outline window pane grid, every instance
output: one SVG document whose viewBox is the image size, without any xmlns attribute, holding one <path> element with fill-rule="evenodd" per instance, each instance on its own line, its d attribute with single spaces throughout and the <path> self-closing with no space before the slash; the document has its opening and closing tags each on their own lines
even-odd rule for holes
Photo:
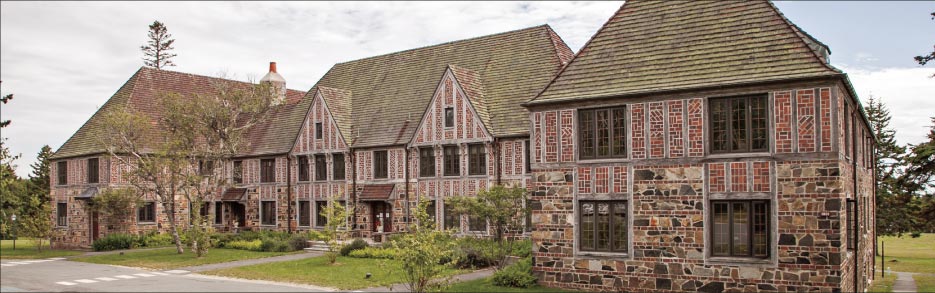
<svg viewBox="0 0 935 293">
<path fill-rule="evenodd" d="M 768 100 L 766 96 L 757 96 L 711 99 L 709 103 L 710 112 L 709 120 L 711 130 L 710 134 L 711 148 L 712 153 L 763 151 L 768 150 Z"/>
<path fill-rule="evenodd" d="M 434 149 L 430 147 L 424 147 L 419 149 L 420 153 L 420 159 L 419 163 L 420 169 L 420 177 L 435 177 L 435 156 Z"/>
<path fill-rule="evenodd" d="M 325 155 L 321 154 L 317 154 L 314 156 L 315 160 L 315 181 L 323 181 L 327 180 L 327 164 Z"/>
<path fill-rule="evenodd" d="M 444 158 L 444 176 L 456 176 L 460 175 L 460 161 L 459 154 L 457 146 L 443 146 Z"/>
<path fill-rule="evenodd" d="M 469 146 L 469 175 L 482 175 L 486 174 L 486 152 L 484 144 L 473 144 Z"/>
<path fill-rule="evenodd" d="M 87 165 L 88 173 L 88 183 L 98 183 L 99 181 L 99 160 L 96 158 L 92 158 L 88 160 L 88 167 Z"/>
<path fill-rule="evenodd" d="M 616 107 L 618 108 L 578 110 L 579 153 L 579 157 L 583 159 L 604 158 L 626 157 L 626 112 L 624 107 Z"/>
<path fill-rule="evenodd" d="M 585 251 L 627 252 L 627 208 L 626 201 L 579 201 L 579 221 L 581 224 L 579 234 L 579 244 L 580 250 Z"/>
<path fill-rule="evenodd" d="M 388 162 L 387 151 L 374 151 L 373 154 L 374 158 L 373 169 L 374 178 L 388 178 L 388 172 L 387 168 L 388 166 Z"/>
<path fill-rule="evenodd" d="M 769 256 L 769 209 L 767 201 L 717 201 L 712 203 L 712 256 L 750 257 L 765 258 Z"/>
<path fill-rule="evenodd" d="M 298 159 L 298 180 L 301 181 L 309 181 L 309 164 L 308 157 L 302 156 L 301 155 Z"/>
<path fill-rule="evenodd" d="M 333 180 L 345 180 L 345 159 L 343 154 L 332 154 L 333 160 L 332 166 L 333 168 Z"/>
</svg>

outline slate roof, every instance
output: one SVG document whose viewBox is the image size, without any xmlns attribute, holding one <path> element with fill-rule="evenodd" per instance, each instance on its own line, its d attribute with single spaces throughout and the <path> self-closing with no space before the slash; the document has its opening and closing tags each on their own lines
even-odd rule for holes
<svg viewBox="0 0 935 293">
<path fill-rule="evenodd" d="M 842 73 L 821 60 L 814 45 L 825 46 L 793 25 L 769 1 L 657 1 L 629 0 L 617 11 L 546 88 L 526 105 L 581 100 L 671 90 L 837 75 Z"/>
<path fill-rule="evenodd" d="M 535 96 L 542 88 L 568 60 L 570 50 L 546 24 L 534 27 L 403 51 L 336 64 L 321 79 L 309 93 L 314 93 L 318 87 L 338 89 L 351 96 L 335 106 L 328 102 L 339 128 L 352 147 L 369 147 L 404 144 L 410 141 L 442 75 L 449 66 L 453 65 L 459 76 L 475 94 L 471 99 L 480 112 L 486 112 L 485 124 L 494 136 L 518 135 L 528 133 L 528 113 L 520 104 Z"/>
<path fill-rule="evenodd" d="M 127 109 L 142 112 L 152 121 L 157 121 L 161 114 L 160 100 L 164 94 L 175 93 L 187 96 L 212 93 L 217 82 L 228 82 L 235 86 L 248 86 L 249 83 L 165 70 L 158 70 L 146 67 L 142 67 L 132 75 L 118 91 L 55 152 L 51 159 L 58 159 L 103 153 L 105 151 L 95 136 L 105 127 L 103 121 L 106 112 Z M 298 133 L 301 122 L 307 112 L 310 102 L 303 99 L 305 92 L 293 90 L 287 90 L 286 102 L 274 108 L 269 120 L 253 129 L 247 134 L 249 143 L 242 154 L 249 155 L 257 155 L 279 153 L 288 153 Z"/>
</svg>

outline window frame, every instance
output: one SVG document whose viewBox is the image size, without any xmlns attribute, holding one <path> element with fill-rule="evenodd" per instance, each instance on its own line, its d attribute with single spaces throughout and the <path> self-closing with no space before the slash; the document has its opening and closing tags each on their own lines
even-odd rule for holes
<svg viewBox="0 0 935 293">
<path fill-rule="evenodd" d="M 315 224 L 314 222 L 315 227 L 324 227 L 327 223 L 327 217 L 323 216 L 322 213 L 327 206 L 329 201 L 321 200 L 316 200 L 314 208 L 315 208 Z"/>
<path fill-rule="evenodd" d="M 219 201 L 215 201 L 213 206 L 214 210 L 214 221 L 213 221 L 215 225 L 219 225 L 223 224 L 223 202 Z"/>
<path fill-rule="evenodd" d="M 487 161 L 486 144 L 482 143 L 474 143 L 472 144 L 468 144 L 468 175 L 487 175 Z M 481 150 L 479 152 L 475 152 L 476 148 Z"/>
<path fill-rule="evenodd" d="M 449 177 L 453 177 L 460 176 L 460 149 L 458 145 L 443 145 L 443 176 Z M 454 150 L 454 154 L 449 154 L 448 151 L 450 150 Z M 449 171 L 449 168 L 454 169 Z"/>
<path fill-rule="evenodd" d="M 269 159 L 260 159 L 260 183 L 276 183 L 276 176 L 275 172 L 276 164 L 276 159 L 273 158 Z"/>
<path fill-rule="evenodd" d="M 323 123 L 321 122 L 316 122 L 315 125 L 315 139 L 322 139 L 323 137 Z"/>
<path fill-rule="evenodd" d="M 310 174 L 309 169 L 310 169 L 308 156 L 298 156 L 298 182 L 306 182 L 310 181 Z"/>
<path fill-rule="evenodd" d="M 214 171 L 214 161 L 212 160 L 199 160 L 198 163 L 198 174 L 201 176 L 210 176 L 213 171 Z"/>
<path fill-rule="evenodd" d="M 765 260 L 771 258 L 774 246 L 772 231 L 773 227 L 772 220 L 772 201 L 768 199 L 749 199 L 739 200 L 730 199 L 726 200 L 710 200 L 707 213 L 708 219 L 707 224 L 710 224 L 709 236 L 709 240 L 706 244 L 710 249 L 710 256 L 716 258 L 757 259 Z M 745 230 L 747 234 L 746 242 L 748 253 L 746 254 L 735 253 L 734 230 L 735 227 L 734 204 L 746 204 L 747 212 L 746 225 Z M 715 251 L 717 227 L 715 221 L 716 204 L 727 204 L 727 210 L 728 226 L 727 239 L 728 252 L 724 255 Z M 757 224 L 762 224 L 765 237 L 764 242 L 766 246 L 764 255 L 757 255 L 755 246 L 756 242 L 755 238 Z M 762 223 L 758 223 L 755 219 L 756 215 L 755 208 L 756 203 L 765 205 L 764 218 Z"/>
<path fill-rule="evenodd" d="M 68 206 L 67 202 L 56 202 L 56 227 L 67 227 L 68 223 L 67 218 L 68 220 Z"/>
<path fill-rule="evenodd" d="M 260 200 L 260 226 L 277 226 L 276 205 L 276 200 Z M 265 211 L 267 203 L 272 205 L 272 213 Z M 269 218 L 271 213 L 272 214 L 271 219 Z M 271 222 L 266 221 L 271 220 Z"/>
<path fill-rule="evenodd" d="M 771 143 L 770 130 L 771 117 L 768 94 L 749 94 L 746 95 L 708 98 L 707 103 L 708 109 L 705 115 L 708 137 L 706 146 L 709 150 L 709 154 L 733 154 L 769 152 Z M 743 100 L 745 104 L 745 111 L 744 120 L 745 148 L 734 150 L 733 145 L 734 134 L 733 101 Z M 725 111 L 726 135 L 725 141 L 727 150 L 719 150 L 715 148 L 714 132 L 714 127 L 715 121 L 713 115 L 715 115 L 714 104 L 724 102 L 727 107 Z M 754 138 L 753 121 L 754 116 L 753 109 L 753 100 L 762 100 L 763 106 L 764 127 L 762 131 L 764 136 L 764 148 L 753 149 L 754 140 L 760 140 Z"/>
<path fill-rule="evenodd" d="M 311 201 L 307 199 L 298 200 L 297 206 L 298 210 L 297 215 L 297 223 L 299 227 L 309 227 L 312 225 L 311 216 Z M 303 204 L 306 206 L 303 208 Z"/>
<path fill-rule="evenodd" d="M 424 178 L 433 177 L 437 177 L 436 162 L 436 158 L 435 149 L 430 146 L 426 147 L 419 147 L 419 177 Z"/>
<path fill-rule="evenodd" d="M 476 215 L 468 215 L 468 231 L 476 233 L 487 233 L 488 229 L 488 223 L 487 219 Z M 482 223 L 483 228 L 474 225 L 481 225 L 478 223 Z"/>
<path fill-rule="evenodd" d="M 444 108 L 443 114 L 444 122 L 444 128 L 453 128 L 455 123 L 455 118 L 454 107 L 449 106 Z"/>
<path fill-rule="evenodd" d="M 446 201 L 443 201 L 443 209 L 442 226 L 443 230 L 455 229 L 457 231 L 461 231 L 461 216 L 453 211 L 453 205 Z"/>
<path fill-rule="evenodd" d="M 377 151 L 373 151 L 372 155 L 373 157 L 373 168 L 372 173 L 374 179 L 389 179 L 388 164 L 388 150 L 379 150 Z M 379 153 L 381 158 L 382 159 L 377 159 Z"/>
<path fill-rule="evenodd" d="M 156 223 L 156 207 L 154 201 L 144 201 L 137 209 L 137 223 Z"/>
<path fill-rule="evenodd" d="M 243 179 L 243 161 L 241 160 L 236 160 L 232 162 L 232 182 L 236 184 L 241 184 L 244 182 Z"/>
<path fill-rule="evenodd" d="M 315 164 L 315 181 L 328 181 L 327 172 L 327 159 L 325 154 L 314 154 Z"/>
<path fill-rule="evenodd" d="M 90 184 L 95 184 L 100 183 L 100 166 L 98 158 L 89 158 L 87 161 L 87 182 Z M 94 163 L 92 168 L 92 162 Z"/>
<path fill-rule="evenodd" d="M 847 239 L 846 248 L 849 251 L 853 251 L 856 247 L 856 243 L 858 239 L 858 235 L 857 230 L 858 230 L 857 215 L 858 212 L 856 199 L 850 198 L 845 201 L 846 204 L 845 209 L 845 215 L 847 218 L 845 222 L 846 225 L 845 230 Z"/>
<path fill-rule="evenodd" d="M 333 180 L 346 180 L 345 163 L 345 157 L 343 153 L 332 153 L 332 174 Z"/>
<path fill-rule="evenodd" d="M 579 144 L 577 154 L 580 160 L 603 159 L 620 159 L 628 157 L 628 129 L 629 123 L 628 116 L 628 111 L 626 106 L 616 106 L 612 107 L 577 109 L 577 115 L 578 123 L 576 127 L 578 144 Z M 598 138 L 599 129 L 598 126 L 599 122 L 597 117 L 599 112 L 605 113 L 607 121 L 606 140 L 608 154 L 600 155 L 598 146 L 600 142 Z M 586 154 L 584 146 L 586 142 L 590 142 L 592 149 L 591 154 Z M 617 114 L 623 115 L 621 122 L 623 125 L 619 129 L 614 125 L 618 120 Z M 618 131 L 622 131 L 622 138 L 618 136 Z M 586 131 L 591 134 L 589 138 L 585 135 Z M 616 141 L 616 138 L 620 138 L 620 141 Z"/>
<path fill-rule="evenodd" d="M 576 219 L 578 222 L 578 230 L 575 236 L 578 251 L 588 253 L 592 252 L 601 253 L 629 254 L 629 245 L 631 240 L 630 231 L 632 228 L 630 223 L 631 219 L 631 213 L 629 204 L 629 200 L 623 199 L 604 200 L 590 199 L 577 201 L 577 210 Z M 583 213 L 583 205 L 588 203 L 596 205 L 604 203 L 609 204 L 608 237 L 609 245 L 607 249 L 600 249 L 596 247 L 599 242 L 598 223 L 598 212 L 595 211 L 593 218 L 594 227 L 593 238 L 594 248 L 585 249 L 582 240 L 584 240 Z M 614 219 L 614 207 L 621 204 L 625 209 L 625 217 L 623 220 L 623 235 L 625 235 L 623 247 L 616 247 L 615 240 L 618 234 L 616 230 Z"/>
<path fill-rule="evenodd" d="M 56 173 L 57 171 L 57 180 L 56 185 L 67 185 L 68 183 L 67 172 L 68 174 L 68 166 L 67 161 L 58 161 L 57 164 Z"/>
</svg>

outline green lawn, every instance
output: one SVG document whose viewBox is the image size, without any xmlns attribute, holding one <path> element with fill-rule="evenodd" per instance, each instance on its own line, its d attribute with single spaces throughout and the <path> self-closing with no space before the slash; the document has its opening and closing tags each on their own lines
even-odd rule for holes
<svg viewBox="0 0 935 293">
<path fill-rule="evenodd" d="M 490 278 L 483 278 L 485 279 L 480 279 L 462 282 L 453 284 L 446 292 L 575 292 L 560 289 L 538 286 L 538 285 L 528 288 L 499 287 L 493 284 Z"/>
<path fill-rule="evenodd" d="M 892 292 L 892 288 L 894 283 L 896 279 L 896 274 L 889 274 L 881 279 L 878 275 L 874 280 L 870 289 L 869 288 L 869 292 Z"/>
<path fill-rule="evenodd" d="M 203 272 L 203 274 L 207 274 L 239 278 L 299 283 L 347 290 L 385 286 L 405 282 L 399 262 L 392 260 L 369 259 L 345 257 L 339 257 L 336 265 L 329 265 L 325 256 L 299 260 L 264 264 Z M 458 270 L 450 270 L 448 274 L 456 274 Z M 368 272 L 372 274 L 370 278 L 365 277 Z"/>
<path fill-rule="evenodd" d="M 70 256 L 84 253 L 82 251 L 64 250 L 53 250 L 49 248 L 48 241 L 45 241 L 42 252 L 37 251 L 37 242 L 31 239 L 20 239 L 16 241 L 16 249 L 13 251 L 13 240 L 4 240 L 0 241 L 0 258 L 5 259 L 35 259 Z"/>
<path fill-rule="evenodd" d="M 258 252 L 241 250 L 217 248 L 209 250 L 207 256 L 200 258 L 196 258 L 193 253 L 187 250 L 182 254 L 176 254 L 175 247 L 150 250 L 134 251 L 124 253 L 124 255 L 116 254 L 109 254 L 74 258 L 70 260 L 76 261 L 101 264 L 108 264 L 135 267 L 140 267 L 161 270 L 200 265 L 276 256 L 287 254 L 283 252 Z"/>
<path fill-rule="evenodd" d="M 935 275 L 929 274 L 915 274 L 913 277 L 916 283 L 918 292 L 935 292 Z"/>
<path fill-rule="evenodd" d="M 881 266 L 885 269 L 887 266 L 893 271 L 935 274 L 935 233 L 923 234 L 918 238 L 913 238 L 908 235 L 899 238 L 887 236 L 877 238 L 879 242 L 885 242 L 885 249 L 886 263 Z M 877 258 L 877 264 L 881 263 L 879 255 Z M 878 252 L 880 252 L 881 245 L 878 243 Z"/>
</svg>

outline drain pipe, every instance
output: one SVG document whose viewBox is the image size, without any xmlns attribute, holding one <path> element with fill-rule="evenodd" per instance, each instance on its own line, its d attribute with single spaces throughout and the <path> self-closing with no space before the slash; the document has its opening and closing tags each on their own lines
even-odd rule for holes
<svg viewBox="0 0 935 293">
<path fill-rule="evenodd" d="M 851 145 L 852 155 L 851 159 L 852 163 L 852 181 L 855 210 L 854 216 L 857 218 L 860 211 L 860 199 L 858 195 L 857 170 L 857 140 L 856 117 L 851 121 L 855 121 L 854 126 L 851 130 Z M 852 235 L 854 242 L 854 287 L 855 292 L 859 292 L 859 276 L 858 278 L 859 270 L 859 253 L 860 255 L 859 243 L 857 233 L 859 227 L 854 227 L 855 235 Z M 855 220 L 855 225 L 860 222 Z"/>
<path fill-rule="evenodd" d="M 287 165 L 287 203 L 288 201 L 287 210 L 287 231 L 290 233 L 294 232 L 293 229 L 293 221 L 292 223 L 294 209 L 293 208 L 294 203 L 293 201 L 292 182 L 291 178 L 292 170 L 292 157 L 288 154 L 286 155 Z"/>
<path fill-rule="evenodd" d="M 500 146 L 499 142 L 500 142 L 499 138 L 495 137 L 493 143 L 492 149 L 495 157 L 495 169 L 494 171 L 496 175 L 496 184 L 501 186 L 501 174 L 502 174 L 500 154 Z"/>
<path fill-rule="evenodd" d="M 410 158 L 410 149 L 408 146 L 404 148 L 404 152 L 405 156 L 404 163 L 404 178 L 405 182 L 404 184 L 405 188 L 404 199 L 404 205 L 406 217 L 406 229 L 408 232 L 408 228 L 411 221 L 410 206 L 410 201 L 409 197 L 410 191 L 410 167 L 409 162 Z"/>
</svg>

